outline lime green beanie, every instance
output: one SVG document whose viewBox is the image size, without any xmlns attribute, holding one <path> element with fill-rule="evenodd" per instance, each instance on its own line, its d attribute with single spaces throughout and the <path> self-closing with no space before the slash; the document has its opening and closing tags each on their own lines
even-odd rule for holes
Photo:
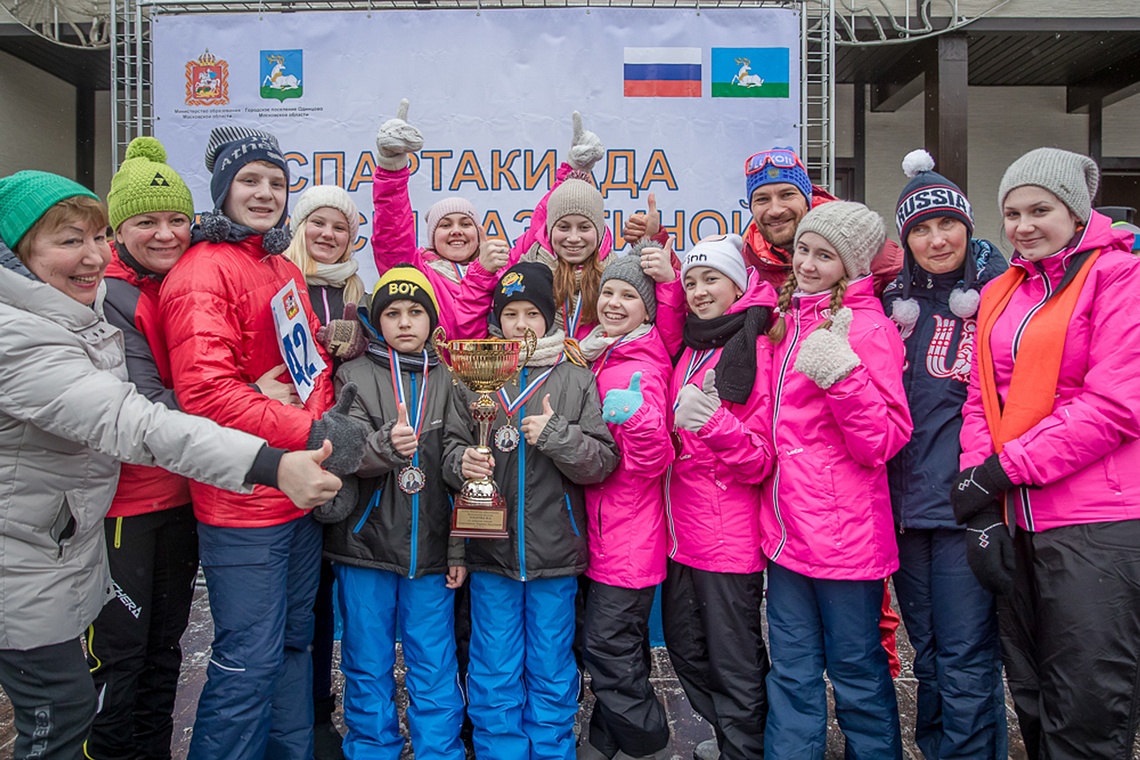
<svg viewBox="0 0 1140 760">
<path fill-rule="evenodd" d="M 139 137 L 132 140 L 127 149 L 126 156 L 119 170 L 112 179 L 108 199 L 109 222 L 113 230 L 117 230 L 124 221 L 136 215 L 159 212 L 180 212 L 193 220 L 194 210 L 192 194 L 183 180 L 166 162 L 167 155 L 163 145 L 154 137 Z"/>
<path fill-rule="evenodd" d="M 27 231 L 55 204 L 70 197 L 85 196 L 98 200 L 98 196 L 86 188 L 67 178 L 47 172 L 32 170 L 25 170 L 0 179 L 0 237 L 7 246 L 14 250 Z"/>
</svg>

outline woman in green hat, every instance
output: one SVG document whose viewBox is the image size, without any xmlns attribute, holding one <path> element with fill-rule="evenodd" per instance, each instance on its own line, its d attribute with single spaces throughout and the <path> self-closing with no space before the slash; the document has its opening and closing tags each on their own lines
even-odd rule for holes
<svg viewBox="0 0 1140 760">
<path fill-rule="evenodd" d="M 118 592 L 108 572 L 103 522 L 115 492 L 121 461 L 161 468 L 238 492 L 249 492 L 256 483 L 280 488 L 306 510 L 328 500 L 339 488 L 340 480 L 319 468 L 331 449 L 291 453 L 269 448 L 263 440 L 150 402 L 129 383 L 121 332 L 103 319 L 105 271 L 112 257 L 106 237 L 107 210 L 94 194 L 70 180 L 46 172 L 24 171 L 0 179 L 0 323 L 0 353 L 6 358 L 0 376 L 0 611 L 0 683 L 12 703 L 17 734 L 14 758 L 80 758 L 96 707 L 96 693 L 79 639 L 107 602 L 129 607 L 134 601 Z"/>
</svg>

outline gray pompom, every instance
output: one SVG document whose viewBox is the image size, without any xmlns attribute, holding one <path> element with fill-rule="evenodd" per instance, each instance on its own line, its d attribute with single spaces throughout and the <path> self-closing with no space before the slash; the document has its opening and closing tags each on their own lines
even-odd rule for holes
<svg viewBox="0 0 1140 760">
<path fill-rule="evenodd" d="M 913 330 L 916 325 L 920 315 L 920 307 L 917 301 L 913 299 L 900 299 L 893 302 L 890 318 L 901 328 L 904 335 L 909 335 Z"/>
<path fill-rule="evenodd" d="M 206 240 L 216 243 L 224 242 L 228 237 L 232 228 L 232 221 L 222 213 L 203 213 L 200 217 L 200 228 L 202 233 Z"/>
<path fill-rule="evenodd" d="M 974 289 L 968 289 L 956 288 L 951 293 L 949 299 L 949 307 L 952 312 L 960 318 L 965 319 L 974 317 L 977 313 L 980 303 L 981 296 L 978 290 Z"/>
<path fill-rule="evenodd" d="M 275 227 L 263 234 L 262 247 L 270 254 L 275 255 L 284 253 L 288 248 L 290 244 L 292 236 L 288 229 L 281 227 Z"/>
</svg>

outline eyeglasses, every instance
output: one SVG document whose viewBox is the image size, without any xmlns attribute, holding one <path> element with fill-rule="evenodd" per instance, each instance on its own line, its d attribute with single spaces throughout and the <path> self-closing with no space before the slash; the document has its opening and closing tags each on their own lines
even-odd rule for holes
<svg viewBox="0 0 1140 760">
<path fill-rule="evenodd" d="M 759 172 L 767 165 L 771 165 L 779 169 L 785 169 L 798 166 L 806 172 L 806 167 L 796 153 L 790 149 L 774 149 L 754 154 L 745 161 L 745 174 L 749 175 Z"/>
</svg>

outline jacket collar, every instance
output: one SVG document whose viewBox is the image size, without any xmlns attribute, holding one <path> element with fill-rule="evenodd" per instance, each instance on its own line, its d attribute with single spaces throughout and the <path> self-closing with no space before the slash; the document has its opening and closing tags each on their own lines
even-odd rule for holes
<svg viewBox="0 0 1140 760">
<path fill-rule="evenodd" d="M 17 309 L 40 316 L 61 325 L 74 332 L 81 331 L 101 321 L 106 290 L 105 283 L 100 283 L 94 307 L 85 306 L 37 278 L 33 279 L 4 262 L 0 269 L 0 303 L 5 303 Z M 0 257 L 7 258 L 4 254 L 9 253 L 7 247 L 0 247 Z"/>
<path fill-rule="evenodd" d="M 822 321 L 831 318 L 830 307 L 831 289 L 822 292 L 813 294 L 796 294 L 793 298 L 791 311 L 799 311 L 801 320 Z M 844 305 L 853 309 L 863 305 L 868 301 L 876 301 L 873 288 L 874 282 L 873 276 L 868 275 L 849 283 L 844 296 Z"/>
</svg>

